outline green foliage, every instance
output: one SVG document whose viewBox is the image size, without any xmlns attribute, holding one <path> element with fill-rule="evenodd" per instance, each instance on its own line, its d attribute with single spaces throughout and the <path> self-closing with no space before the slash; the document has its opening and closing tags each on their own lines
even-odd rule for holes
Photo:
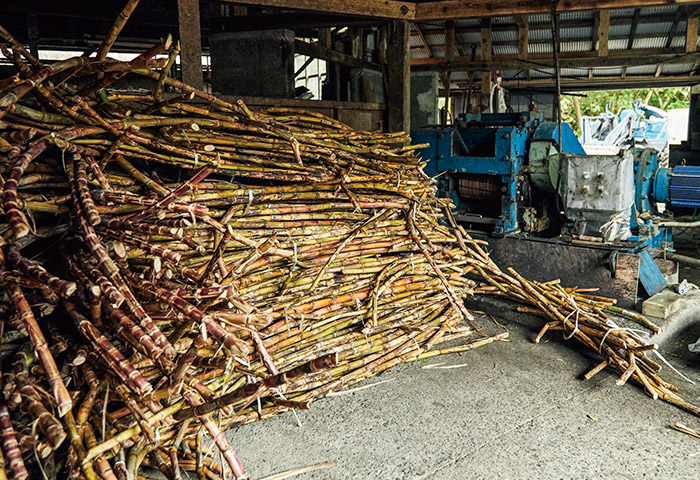
<svg viewBox="0 0 700 480">
<path fill-rule="evenodd" d="M 632 108 L 637 99 L 641 99 L 643 103 L 666 110 L 688 108 L 690 97 L 690 89 L 686 87 L 673 87 L 675 88 L 649 89 L 637 89 L 606 91 L 583 92 L 577 95 L 580 106 L 582 116 L 597 116 L 607 110 L 618 115 L 623 109 Z M 581 133 L 576 120 L 574 95 L 563 95 L 561 100 L 563 121 L 568 122 L 578 136 Z"/>
</svg>

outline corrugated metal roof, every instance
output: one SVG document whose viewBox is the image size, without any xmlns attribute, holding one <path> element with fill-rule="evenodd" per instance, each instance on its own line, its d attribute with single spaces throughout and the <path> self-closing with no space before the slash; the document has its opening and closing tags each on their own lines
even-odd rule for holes
<svg viewBox="0 0 700 480">
<path fill-rule="evenodd" d="M 593 38 L 593 30 L 592 26 L 584 26 L 561 28 L 560 31 L 560 39 L 563 41 L 568 39 L 572 39 Z"/>
<path fill-rule="evenodd" d="M 518 39 L 518 30 L 496 30 L 492 32 L 492 38 L 493 42 L 516 42 Z"/>
<path fill-rule="evenodd" d="M 626 39 L 610 39 L 608 43 L 608 49 L 611 50 L 626 50 L 627 48 L 628 43 L 628 39 L 624 38 Z"/>
<path fill-rule="evenodd" d="M 562 77 L 588 77 L 588 69 L 580 68 L 562 68 L 560 73 Z"/>
<path fill-rule="evenodd" d="M 631 24 L 622 24 L 620 25 L 610 25 L 609 36 L 610 37 L 629 36 L 631 29 Z M 591 30 L 592 32 L 592 27 Z"/>
<path fill-rule="evenodd" d="M 693 63 L 689 64 L 669 64 L 663 65 L 661 73 L 663 75 L 683 74 L 687 74 L 693 67 Z"/>
<path fill-rule="evenodd" d="M 670 31 L 672 26 L 672 22 L 645 23 L 640 22 L 637 27 L 635 34 L 635 37 L 658 34 L 668 34 Z M 680 31 L 677 27 L 676 31 Z"/>
<path fill-rule="evenodd" d="M 667 37 L 635 37 L 632 45 L 632 49 L 646 49 L 665 48 Z"/>
<path fill-rule="evenodd" d="M 481 36 L 480 33 L 457 33 L 456 38 L 457 42 L 461 45 L 476 44 L 480 44 L 481 40 Z"/>
<path fill-rule="evenodd" d="M 434 57 L 443 57 L 445 56 L 445 52 L 446 50 L 444 46 L 431 46 L 431 49 Z"/>
<path fill-rule="evenodd" d="M 409 38 L 409 43 L 410 47 L 421 47 L 424 45 L 418 35 L 411 35 Z"/>
<path fill-rule="evenodd" d="M 533 54 L 552 53 L 552 47 L 551 43 L 530 43 L 529 45 L 528 52 Z"/>
<path fill-rule="evenodd" d="M 530 24 L 548 24 L 551 22 L 551 18 L 549 14 L 533 14 L 528 16 L 528 20 Z"/>
<path fill-rule="evenodd" d="M 491 19 L 492 25 L 513 25 L 516 23 L 514 17 L 512 16 L 502 16 L 498 17 L 494 17 Z"/>
<path fill-rule="evenodd" d="M 529 30 L 529 42 L 534 43 L 540 41 L 551 41 L 551 30 L 545 30 L 539 29 L 541 30 Z"/>
<path fill-rule="evenodd" d="M 518 55 L 518 46 L 511 44 L 493 44 L 493 55 Z"/>
<path fill-rule="evenodd" d="M 656 7 L 639 7 L 643 20 L 637 25 L 631 46 L 633 50 L 666 48 L 677 9 L 676 4 Z M 561 30 L 560 35 L 562 52 L 569 55 L 579 52 L 593 52 L 596 47 L 594 27 L 596 13 L 592 11 L 577 11 L 560 13 Z M 514 16 L 500 16 L 491 18 L 492 27 L 493 55 L 498 56 L 515 56 L 518 52 L 518 33 Z M 631 24 L 636 8 L 611 9 L 610 39 L 608 45 L 610 51 L 625 51 L 630 43 Z M 549 13 L 529 15 L 529 54 L 551 56 L 552 50 Z M 457 33 L 456 40 L 461 49 L 459 55 L 471 55 L 472 49 L 477 56 L 481 55 L 481 34 L 479 30 L 481 18 L 456 20 L 457 29 L 471 29 L 475 31 Z M 445 47 L 445 21 L 420 22 L 420 27 L 435 57 L 444 57 Z M 679 18 L 670 42 L 671 52 L 684 51 L 686 24 L 685 19 Z M 564 78 L 579 79 L 584 86 L 589 76 L 589 68 L 565 68 L 560 72 Z M 693 66 L 689 64 L 669 64 L 662 67 L 661 76 L 686 75 Z M 629 66 L 625 71 L 628 77 L 654 75 L 658 65 Z M 610 67 L 597 67 L 592 70 L 593 77 L 610 77 L 622 75 L 623 65 Z M 418 35 L 412 35 L 410 41 L 411 53 L 414 58 L 423 58 L 427 55 Z M 552 78 L 554 69 L 538 67 L 534 62 L 529 70 L 532 78 Z M 519 70 L 510 68 L 504 72 L 504 78 L 514 79 L 525 78 L 525 74 Z M 467 78 L 464 73 L 453 73 L 453 80 Z M 620 19 L 626 19 L 623 24 L 618 24 Z M 480 77 L 477 72 L 475 82 Z M 459 80 L 463 86 L 465 81 Z"/>
<path fill-rule="evenodd" d="M 644 8 L 640 10 L 640 17 L 652 17 L 666 15 L 670 15 L 675 14 L 678 7 L 677 5 L 668 5 L 666 6 L 660 6 L 650 7 Z"/>
<path fill-rule="evenodd" d="M 581 40 L 579 41 L 571 41 L 561 42 L 560 47 L 560 52 L 587 52 L 593 50 L 593 40 Z"/>
<path fill-rule="evenodd" d="M 632 18 L 634 15 L 634 8 L 626 8 L 624 9 L 617 9 L 611 10 L 611 18 Z"/>
<path fill-rule="evenodd" d="M 515 79 L 519 78 L 524 77 L 524 71 L 520 70 L 512 69 L 508 69 L 510 70 L 506 70 L 502 71 L 502 76 L 504 80 Z"/>
<path fill-rule="evenodd" d="M 638 66 L 628 67 L 627 75 L 653 75 L 656 70 L 656 65 L 644 65 Z"/>
<path fill-rule="evenodd" d="M 573 12 L 567 12 L 561 13 L 559 17 L 561 23 L 569 21 L 573 22 L 576 21 L 584 21 L 593 20 L 594 16 L 594 12 L 590 11 L 577 11 Z"/>
<path fill-rule="evenodd" d="M 439 32 L 424 32 L 424 36 L 427 42 L 431 47 L 431 49 L 433 45 L 445 45 L 445 35 L 443 30 Z"/>
<path fill-rule="evenodd" d="M 672 39 L 671 46 L 671 48 L 680 48 L 685 46 L 685 36 L 677 36 Z"/>
<path fill-rule="evenodd" d="M 532 78 L 553 78 L 555 74 L 555 73 L 554 69 L 550 68 L 543 68 L 541 67 L 536 69 L 530 70 L 530 74 Z"/>
<path fill-rule="evenodd" d="M 593 76 L 603 76 L 605 77 L 610 76 L 620 76 L 623 71 L 623 67 L 594 67 L 593 70 Z"/>
<path fill-rule="evenodd" d="M 422 48 L 418 49 L 411 50 L 411 58 L 428 58 L 428 55 L 425 49 Z"/>
</svg>

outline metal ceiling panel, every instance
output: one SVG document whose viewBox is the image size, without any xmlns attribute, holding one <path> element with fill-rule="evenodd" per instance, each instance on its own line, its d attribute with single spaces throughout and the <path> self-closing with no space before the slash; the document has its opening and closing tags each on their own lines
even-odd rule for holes
<svg viewBox="0 0 700 480">
<path fill-rule="evenodd" d="M 611 50 L 626 50 L 627 48 L 628 43 L 628 39 L 611 39 L 608 43 L 608 49 Z"/>
<path fill-rule="evenodd" d="M 668 5 L 666 6 L 656 6 L 652 7 L 642 8 L 640 12 L 640 16 L 645 17 L 651 17 L 667 15 L 672 15 L 676 13 L 678 6 L 676 5 Z"/>
<path fill-rule="evenodd" d="M 496 30 L 492 32 L 492 38 L 493 42 L 518 42 L 518 30 Z"/>
<path fill-rule="evenodd" d="M 627 75 L 641 75 L 639 76 L 653 75 L 656 70 L 656 65 L 642 65 L 640 66 L 636 66 L 628 67 L 627 71 Z"/>
</svg>

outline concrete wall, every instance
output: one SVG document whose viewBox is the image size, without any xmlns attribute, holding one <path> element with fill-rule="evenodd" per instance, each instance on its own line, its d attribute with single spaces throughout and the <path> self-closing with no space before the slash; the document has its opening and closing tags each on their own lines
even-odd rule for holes
<svg viewBox="0 0 700 480">
<path fill-rule="evenodd" d="M 411 129 L 419 128 L 424 126 L 438 124 L 439 122 L 437 103 L 438 97 L 438 76 L 437 72 L 411 72 L 411 106 Z"/>
<path fill-rule="evenodd" d="M 294 72 L 294 31 L 281 29 L 277 30 L 229 33 L 219 33 L 210 36 L 210 45 L 212 68 L 212 89 L 215 94 L 288 98 L 292 97 L 294 88 L 293 76 Z"/>
<path fill-rule="evenodd" d="M 382 73 L 378 71 L 363 68 L 351 69 L 351 87 L 350 98 L 352 102 L 358 102 L 385 103 L 386 99 L 385 94 Z"/>
</svg>

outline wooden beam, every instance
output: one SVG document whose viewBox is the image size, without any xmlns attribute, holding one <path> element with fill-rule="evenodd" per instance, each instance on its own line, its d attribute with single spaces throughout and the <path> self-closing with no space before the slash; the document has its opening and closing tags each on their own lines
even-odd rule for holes
<svg viewBox="0 0 700 480">
<path fill-rule="evenodd" d="M 686 44 L 685 51 L 688 53 L 697 51 L 698 31 L 698 24 L 699 18 L 696 16 L 692 16 L 687 18 L 686 40 Z"/>
<path fill-rule="evenodd" d="M 446 37 L 445 46 L 445 55 L 447 63 L 450 62 L 455 58 L 456 54 L 456 45 L 455 22 L 453 21 L 445 21 L 445 39 Z"/>
<path fill-rule="evenodd" d="M 392 20 L 387 26 L 388 31 L 387 50 L 387 128 L 390 132 L 401 131 L 410 132 L 410 53 L 409 36 L 410 26 L 406 20 Z"/>
<path fill-rule="evenodd" d="M 598 56 L 603 57 L 607 56 L 609 51 L 608 46 L 609 35 L 610 19 L 610 10 L 601 10 L 596 13 L 598 28 L 596 33 L 597 39 L 597 48 Z"/>
<path fill-rule="evenodd" d="M 491 22 L 490 18 L 483 18 L 481 26 L 481 57 L 485 66 L 484 68 L 480 69 L 481 73 L 481 90 L 482 100 L 485 100 L 488 104 L 491 88 L 491 84 L 492 70 L 489 65 L 491 61 L 493 44 L 492 39 Z M 489 104 L 489 110 L 492 108 Z"/>
<path fill-rule="evenodd" d="M 639 49 L 632 52 L 625 50 L 610 51 L 606 57 L 598 57 L 596 52 L 562 52 L 559 56 L 559 63 L 562 68 L 580 68 L 632 66 L 666 64 L 688 64 L 700 59 L 700 52 L 685 53 L 680 49 Z M 469 71 L 500 70 L 516 68 L 520 69 L 531 68 L 533 61 L 544 67 L 552 67 L 552 61 L 551 54 L 530 54 L 527 62 L 519 59 L 517 55 L 506 55 L 492 56 L 490 60 L 485 60 L 479 56 L 472 57 L 458 56 L 448 65 L 444 57 L 422 58 L 414 58 L 411 63 L 414 70 L 438 70 Z"/>
<path fill-rule="evenodd" d="M 481 29 L 481 58 L 485 61 L 491 60 L 492 54 L 493 43 L 492 38 L 491 23 L 490 19 L 483 19 Z"/>
<path fill-rule="evenodd" d="M 320 59 L 343 66 L 354 68 L 367 68 L 375 70 L 381 70 L 378 64 L 371 63 L 344 53 L 323 46 L 319 43 L 310 43 L 300 40 L 295 40 L 295 53 L 301 54 L 307 56 Z"/>
<path fill-rule="evenodd" d="M 420 21 L 464 18 L 487 17 L 505 15 L 521 15 L 547 13 L 551 11 L 552 2 L 548 0 L 516 0 L 509 2 L 498 2 L 451 0 L 440 0 L 415 4 L 415 20 Z M 560 0 L 556 10 L 561 13 L 572 11 L 579 11 L 605 9 L 633 8 L 668 5 L 669 1 L 661 0 Z M 671 3 L 680 4 L 686 4 L 697 3 L 697 0 L 676 0 Z"/>
<path fill-rule="evenodd" d="M 455 22 L 451 20 L 445 21 L 445 57 L 447 63 L 451 63 L 454 59 L 456 55 L 455 52 L 456 36 L 455 31 Z M 443 83 L 446 91 L 445 98 L 446 100 L 445 104 L 446 114 L 442 119 L 445 124 L 448 122 L 448 118 L 452 112 L 450 90 L 451 92 L 452 80 L 451 71 L 447 71 L 443 78 Z"/>
<path fill-rule="evenodd" d="M 178 0 L 179 35 L 181 48 L 180 55 L 182 78 L 183 83 L 190 85 L 198 89 L 203 89 L 203 77 L 201 59 L 202 52 L 201 43 L 201 32 L 200 19 L 199 0 Z"/>
<path fill-rule="evenodd" d="M 412 23 L 413 26 L 418 35 L 422 45 L 428 57 L 432 57 L 433 55 L 432 50 L 427 41 L 420 27 L 417 23 Z"/>
<path fill-rule="evenodd" d="M 628 50 L 632 49 L 634 40 L 636 35 L 636 33 L 640 18 L 640 14 L 641 8 L 635 8 L 634 13 L 630 29 L 629 37 L 627 45 Z"/>
<path fill-rule="evenodd" d="M 565 41 L 570 42 L 596 41 L 596 37 L 586 36 L 579 36 L 573 37 L 567 37 Z M 536 50 L 541 46 L 545 45 L 550 46 L 551 44 L 551 40 L 539 40 L 537 41 L 529 42 L 530 49 Z M 668 33 L 651 33 L 643 35 L 646 40 L 657 39 L 661 39 L 666 40 L 668 36 Z M 518 40 L 511 41 L 492 42 L 494 46 L 518 46 Z M 624 40 L 626 41 L 630 38 L 628 34 L 621 35 L 609 36 L 609 42 L 615 40 Z M 444 43 L 434 43 L 432 47 L 444 47 Z M 416 46 L 411 49 L 418 49 L 423 47 Z"/>
<path fill-rule="evenodd" d="M 678 24 L 681 19 L 683 15 L 687 13 L 687 9 L 681 6 L 679 6 L 676 11 L 676 13 L 670 29 L 668 33 L 668 36 L 666 44 L 666 48 L 670 48 L 672 44 Z"/>
<path fill-rule="evenodd" d="M 519 58 L 525 60 L 528 58 L 529 42 L 529 28 L 527 16 L 520 15 L 515 17 L 516 24 L 518 25 L 518 46 Z"/>
<path fill-rule="evenodd" d="M 564 77 L 560 80 L 563 93 L 591 90 L 606 90 L 640 88 L 656 88 L 693 85 L 698 83 L 698 77 L 689 75 L 667 76 L 656 77 L 647 75 L 643 76 L 628 76 L 624 80 L 617 76 L 586 78 L 570 78 Z M 526 81 L 521 79 L 502 82 L 504 87 L 512 92 L 519 90 L 531 91 L 536 90 L 547 92 L 553 92 L 552 80 L 548 78 Z"/>
<path fill-rule="evenodd" d="M 676 15 L 657 15 L 659 16 L 641 17 L 637 17 L 637 24 L 640 25 L 666 23 L 671 23 Z M 570 28 L 575 29 L 586 28 L 590 28 L 591 24 L 590 20 L 570 20 L 562 19 L 560 23 L 560 28 Z M 634 22 L 634 15 L 629 17 L 611 17 L 610 26 L 631 26 Z M 528 27 L 531 32 L 538 31 L 551 31 L 551 25 L 549 21 L 545 22 L 539 21 L 537 22 L 528 22 Z M 513 24 L 494 24 L 492 27 L 492 32 L 517 32 L 518 28 L 517 23 Z M 467 27 L 456 27 L 456 34 L 480 33 L 480 25 Z M 629 35 L 617 36 L 617 38 L 628 38 Z M 570 41 L 569 36 L 566 41 Z M 348 17 L 339 17 L 342 18 L 350 18 Z"/>
<path fill-rule="evenodd" d="M 323 12 L 368 17 L 375 17 L 393 19 L 405 19 L 412 20 L 415 16 L 415 4 L 411 2 L 406 2 L 391 0 L 376 1 L 372 0 L 242 0 L 220 0 L 224 2 L 280 8 L 292 10 L 319 11 Z"/>
<path fill-rule="evenodd" d="M 529 24 L 528 17 L 524 15 L 517 15 L 514 17 L 518 30 L 518 55 L 521 60 L 527 60 L 529 53 Z M 529 69 L 525 69 L 525 73 L 527 80 L 531 80 L 531 74 Z"/>
</svg>

